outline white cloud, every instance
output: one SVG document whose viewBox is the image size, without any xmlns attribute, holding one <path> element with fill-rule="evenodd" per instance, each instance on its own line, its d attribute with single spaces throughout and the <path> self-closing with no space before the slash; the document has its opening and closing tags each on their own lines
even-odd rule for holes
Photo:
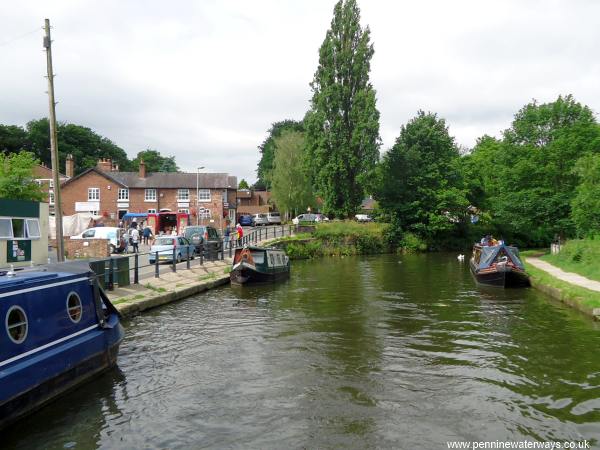
<svg viewBox="0 0 600 450">
<path fill-rule="evenodd" d="M 21 124 L 47 114 L 45 60 L 41 45 L 43 19 L 48 16 L 52 21 L 59 120 L 82 124 L 113 140 L 131 155 L 149 146 L 169 155 L 175 155 L 180 166 L 189 171 L 202 164 L 209 170 L 228 172 L 253 181 L 259 154 L 257 150 L 272 122 L 288 118 L 302 119 L 311 96 L 309 85 L 318 62 L 318 50 L 331 20 L 334 0 L 282 1 L 278 0 L 177 2 L 108 0 L 76 2 L 42 0 L 0 3 L 0 84 L 2 88 L 0 124 Z M 569 92 L 596 111 L 600 111 L 600 64 L 596 55 L 600 54 L 599 3 L 594 1 L 506 1 L 501 3 L 431 0 L 418 2 L 368 1 L 359 1 L 363 25 L 369 24 L 376 52 L 372 64 L 372 83 L 377 90 L 384 150 L 393 144 L 400 128 L 420 109 L 437 112 L 448 124 L 459 144 L 471 147 L 481 134 L 497 135 L 508 126 L 515 112 L 533 98 L 546 102 Z M 38 27 L 38 33 L 5 43 Z"/>
</svg>

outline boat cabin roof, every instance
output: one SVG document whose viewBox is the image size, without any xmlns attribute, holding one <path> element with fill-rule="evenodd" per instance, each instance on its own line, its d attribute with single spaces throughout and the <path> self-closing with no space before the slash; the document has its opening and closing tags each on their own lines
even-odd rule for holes
<svg viewBox="0 0 600 450">
<path fill-rule="evenodd" d="M 506 245 L 484 246 L 479 245 L 481 244 L 476 244 L 474 248 L 482 253 L 478 264 L 478 269 L 484 269 L 492 265 L 496 259 L 501 254 L 506 254 L 507 257 L 510 258 L 515 265 L 520 268 L 525 268 L 519 256 L 519 250 L 515 247 Z"/>
<path fill-rule="evenodd" d="M 4 292 L 16 289 L 25 288 L 31 285 L 42 283 L 52 283 L 64 281 L 90 274 L 91 271 L 88 264 L 82 263 L 62 263 L 57 264 L 28 268 L 14 270 L 14 274 L 9 275 L 9 269 L 0 270 L 0 292 Z"/>
</svg>

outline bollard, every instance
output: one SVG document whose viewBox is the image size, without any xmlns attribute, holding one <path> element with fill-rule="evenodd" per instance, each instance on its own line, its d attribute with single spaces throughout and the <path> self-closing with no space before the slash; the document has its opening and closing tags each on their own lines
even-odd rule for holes
<svg viewBox="0 0 600 450">
<path fill-rule="evenodd" d="M 190 248 L 188 245 L 187 249 L 187 253 L 186 268 L 189 269 L 190 269 Z"/>
<path fill-rule="evenodd" d="M 204 241 L 203 241 L 200 246 L 200 265 L 203 265 L 204 255 Z"/>
<path fill-rule="evenodd" d="M 109 261 L 109 273 L 108 290 L 114 290 L 114 269 L 112 261 L 113 261 L 112 258 L 109 258 L 108 263 Z"/>
<path fill-rule="evenodd" d="M 229 258 L 233 257 L 232 256 L 232 248 L 231 241 L 228 246 L 229 250 Z"/>
<path fill-rule="evenodd" d="M 160 252 L 156 251 L 155 258 L 155 278 L 159 278 L 159 253 Z"/>
<path fill-rule="evenodd" d="M 139 284 L 139 273 L 138 271 L 139 267 L 138 254 L 136 253 L 134 257 L 134 284 Z"/>
<path fill-rule="evenodd" d="M 175 272 L 177 271 L 176 264 L 176 248 L 174 245 L 173 249 L 172 260 L 172 271 Z"/>
</svg>

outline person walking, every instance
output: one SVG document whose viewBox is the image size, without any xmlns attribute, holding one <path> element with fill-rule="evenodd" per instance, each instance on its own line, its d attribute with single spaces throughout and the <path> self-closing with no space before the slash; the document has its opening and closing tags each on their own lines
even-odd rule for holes
<svg viewBox="0 0 600 450">
<path fill-rule="evenodd" d="M 139 244 L 140 234 L 137 228 L 138 227 L 133 227 L 130 229 L 131 243 L 132 241 L 133 250 L 134 254 L 139 252 L 139 247 L 138 249 Z"/>
<path fill-rule="evenodd" d="M 238 246 L 241 246 L 242 244 L 243 230 L 242 226 L 238 223 L 237 223 L 236 227 Z"/>
<path fill-rule="evenodd" d="M 231 231 L 230 223 L 228 222 L 227 221 L 226 226 L 224 232 L 224 249 L 227 249 L 229 244 L 230 237 Z"/>
</svg>

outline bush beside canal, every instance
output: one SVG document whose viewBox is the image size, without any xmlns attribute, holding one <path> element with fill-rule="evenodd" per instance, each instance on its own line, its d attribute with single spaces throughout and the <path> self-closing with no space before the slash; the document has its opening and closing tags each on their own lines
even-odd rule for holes
<svg viewBox="0 0 600 450">
<path fill-rule="evenodd" d="M 272 244 L 284 249 L 291 259 L 306 259 L 327 256 L 344 256 L 366 254 L 376 254 L 387 253 L 392 250 L 387 237 L 388 224 L 380 223 L 360 223 L 348 221 L 334 221 L 336 222 L 322 223 L 318 224 L 314 233 L 300 233 L 293 237 L 279 240 Z"/>
</svg>

